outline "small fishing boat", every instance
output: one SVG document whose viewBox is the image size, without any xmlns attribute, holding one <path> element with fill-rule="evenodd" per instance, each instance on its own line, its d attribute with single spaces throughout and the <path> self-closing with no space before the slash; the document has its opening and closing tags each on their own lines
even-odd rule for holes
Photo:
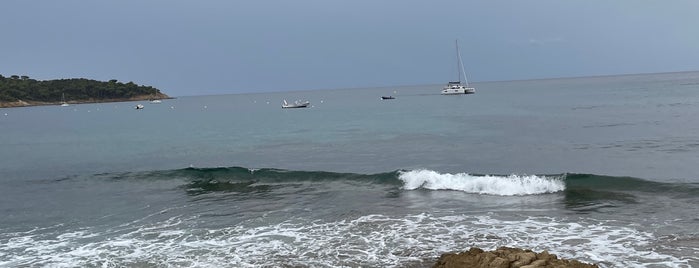
<svg viewBox="0 0 699 268">
<path fill-rule="evenodd" d="M 284 99 L 282 106 L 282 108 L 307 108 L 310 104 L 310 102 L 308 101 L 302 101 L 298 100 L 293 103 L 289 103 L 285 100 Z"/>
<path fill-rule="evenodd" d="M 384 100 L 395 99 L 395 97 L 391 96 L 381 96 L 381 99 Z"/>
<path fill-rule="evenodd" d="M 135 109 L 139 110 L 144 108 L 144 106 L 145 105 L 139 104 L 135 106 Z"/>
</svg>

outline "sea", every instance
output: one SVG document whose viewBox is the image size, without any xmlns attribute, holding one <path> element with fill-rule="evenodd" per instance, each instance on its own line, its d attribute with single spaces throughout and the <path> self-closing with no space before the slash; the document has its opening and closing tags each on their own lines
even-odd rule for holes
<svg viewBox="0 0 699 268">
<path fill-rule="evenodd" d="M 477 247 L 488 250 L 504 246 L 542 251 L 607 267 L 699 267 L 699 72 L 668 73 L 474 83 L 475 95 L 439 95 L 442 85 L 400 86 L 181 97 L 154 104 L 146 101 L 0 109 L 0 267 L 431 267 L 441 254 Z M 281 109 L 282 100 L 310 100 L 311 106 L 304 109 Z M 396 99 L 381 100 L 389 94 Z"/>
</svg>

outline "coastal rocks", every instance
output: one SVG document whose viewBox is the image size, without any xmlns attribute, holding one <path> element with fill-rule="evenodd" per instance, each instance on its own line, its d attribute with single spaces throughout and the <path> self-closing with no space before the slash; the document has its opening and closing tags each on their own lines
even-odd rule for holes
<svg viewBox="0 0 699 268">
<path fill-rule="evenodd" d="M 574 260 L 570 260 L 558 259 L 556 255 L 550 254 L 546 251 L 540 253 L 536 253 L 530 250 L 526 250 L 515 248 L 501 247 L 495 250 L 486 252 L 478 248 L 472 248 L 468 251 L 459 253 L 447 253 L 442 255 L 433 267 L 438 268 L 475 267 L 476 268 L 593 268 L 597 268 L 597 265 L 584 263 Z"/>
<path fill-rule="evenodd" d="M 172 99 L 167 95 L 159 92 L 154 94 L 138 95 L 133 96 L 129 97 L 119 98 L 105 98 L 99 99 L 93 98 L 74 100 L 69 101 L 70 104 L 93 103 L 118 102 L 137 101 L 153 100 L 168 99 Z M 57 101 L 50 102 L 17 100 L 12 102 L 6 102 L 0 101 L 0 108 L 8 108 L 21 107 L 32 106 L 55 105 L 59 105 L 62 103 Z"/>
<path fill-rule="evenodd" d="M 10 102 L 1 102 L 0 100 L 0 108 L 7 108 L 16 107 L 31 106 L 32 104 L 22 100 L 16 100 L 18 101 Z"/>
</svg>

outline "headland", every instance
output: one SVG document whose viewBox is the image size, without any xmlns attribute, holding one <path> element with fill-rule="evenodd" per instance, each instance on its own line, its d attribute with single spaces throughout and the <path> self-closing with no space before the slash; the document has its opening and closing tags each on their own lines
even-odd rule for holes
<svg viewBox="0 0 699 268">
<path fill-rule="evenodd" d="M 158 89 L 151 86 L 139 85 L 132 82 L 123 83 L 116 80 L 111 80 L 106 82 L 82 78 L 47 80 L 44 81 L 32 79 L 27 76 L 22 76 L 14 75 L 7 77 L 0 75 L 0 108 L 18 107 L 44 105 L 58 105 L 64 103 L 72 104 L 87 103 L 132 101 L 146 100 L 165 99 L 171 98 Z"/>
</svg>

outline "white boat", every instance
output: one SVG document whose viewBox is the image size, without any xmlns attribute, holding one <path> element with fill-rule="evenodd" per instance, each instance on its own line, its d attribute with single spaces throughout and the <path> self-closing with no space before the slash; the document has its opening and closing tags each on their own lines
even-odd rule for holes
<svg viewBox="0 0 699 268">
<path fill-rule="evenodd" d="M 65 100 L 65 96 L 63 92 L 62 94 L 62 98 L 61 105 L 59 106 L 65 107 L 70 106 Z"/>
<path fill-rule="evenodd" d="M 467 78 L 465 72 L 459 49 L 458 40 L 456 40 L 457 67 L 458 77 L 458 81 L 454 81 L 448 82 L 448 84 L 442 89 L 441 94 L 446 95 L 467 94 L 471 94 L 475 93 L 475 88 L 469 86 Z M 463 74 L 464 84 L 461 80 Z"/>
<path fill-rule="evenodd" d="M 137 104 L 135 107 L 135 109 L 139 110 L 144 108 L 144 105 L 140 104 Z"/>
<path fill-rule="evenodd" d="M 163 102 L 160 100 L 151 100 L 150 103 L 154 104 L 158 104 Z"/>
<path fill-rule="evenodd" d="M 307 108 L 310 104 L 310 102 L 308 101 L 302 101 L 298 100 L 291 104 L 284 100 L 282 106 L 282 108 Z"/>
</svg>

